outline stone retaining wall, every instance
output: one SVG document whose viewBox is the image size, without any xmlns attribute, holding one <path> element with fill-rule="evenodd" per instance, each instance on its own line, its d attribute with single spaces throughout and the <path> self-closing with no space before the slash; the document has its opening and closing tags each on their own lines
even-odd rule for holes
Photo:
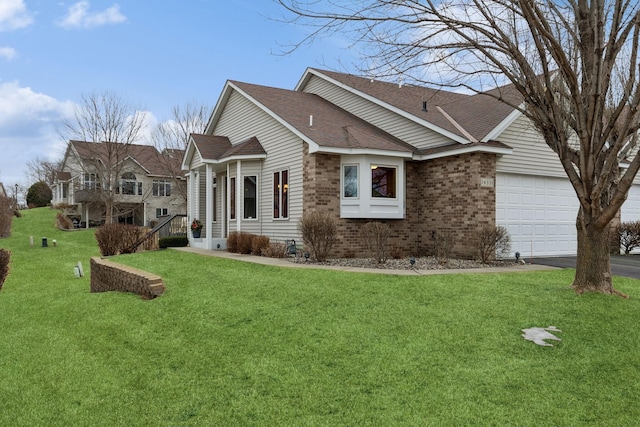
<svg viewBox="0 0 640 427">
<path fill-rule="evenodd" d="M 152 299 L 162 294 L 166 288 L 161 277 L 135 268 L 123 265 L 98 257 L 93 257 L 90 259 L 91 275 L 91 283 L 90 288 L 91 292 L 103 292 L 112 291 L 129 292 L 141 295 L 143 299 Z"/>
</svg>

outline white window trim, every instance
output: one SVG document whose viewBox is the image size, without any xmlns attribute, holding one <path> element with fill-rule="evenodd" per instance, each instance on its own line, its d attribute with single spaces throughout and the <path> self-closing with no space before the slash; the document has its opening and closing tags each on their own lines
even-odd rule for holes
<svg viewBox="0 0 640 427">
<path fill-rule="evenodd" d="M 341 159 L 340 172 L 340 218 L 382 219 L 405 219 L 406 180 L 405 163 L 404 158 L 387 157 L 371 155 L 342 155 Z M 378 166 L 396 169 L 396 198 L 372 197 L 372 191 L 371 166 Z M 351 166 L 358 165 L 358 198 L 346 198 L 343 191 L 344 179 L 344 166 Z"/>
<path fill-rule="evenodd" d="M 282 182 L 282 173 L 286 171 L 287 173 L 287 189 L 288 193 L 287 202 L 287 216 L 285 217 L 282 216 L 276 217 L 273 214 L 273 207 L 271 210 L 271 218 L 275 221 L 289 221 L 290 217 L 290 208 L 291 174 L 290 169 L 279 169 L 272 172 L 271 177 L 272 184 L 271 189 L 271 200 L 273 203 L 273 187 L 275 184 L 273 176 L 277 173 L 280 178 L 280 182 Z M 282 201 L 282 190 L 280 190 L 278 195 L 280 204 Z M 282 212 L 282 206 L 280 206 L 280 212 Z"/>
<path fill-rule="evenodd" d="M 358 163 L 342 163 L 341 166 L 340 186 L 341 194 L 341 199 L 350 200 L 360 200 L 361 190 L 360 180 L 361 178 L 361 165 Z M 356 167 L 356 174 L 357 178 L 356 187 L 357 196 L 353 197 L 346 197 L 345 194 L 345 167 Z"/>
<path fill-rule="evenodd" d="M 242 197 L 241 201 L 242 213 L 241 221 L 255 222 L 259 221 L 260 213 L 259 215 L 260 206 L 259 201 L 260 203 L 260 190 L 259 183 L 260 177 L 256 174 L 248 174 L 246 175 L 242 175 Z M 247 218 L 245 215 L 245 200 L 244 195 L 245 179 L 248 177 L 255 177 L 256 194 L 255 195 L 255 207 L 256 215 L 255 217 Z"/>
<path fill-rule="evenodd" d="M 369 163 L 369 167 L 368 171 L 369 175 L 369 180 L 370 184 L 368 189 L 370 197 L 375 200 L 397 200 L 400 192 L 398 181 L 399 181 L 399 169 L 397 165 L 393 165 L 376 162 L 372 162 L 374 163 Z M 396 177 L 396 187 L 395 191 L 396 197 L 373 197 L 373 184 L 371 174 L 375 167 L 381 167 L 391 169 L 395 169 Z"/>
</svg>

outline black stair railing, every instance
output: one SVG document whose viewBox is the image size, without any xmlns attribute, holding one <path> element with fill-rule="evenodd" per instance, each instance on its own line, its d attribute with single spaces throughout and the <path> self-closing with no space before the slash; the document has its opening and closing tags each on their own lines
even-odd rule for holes
<svg viewBox="0 0 640 427">
<path fill-rule="evenodd" d="M 159 238 L 172 236 L 187 235 L 187 223 L 185 214 L 175 214 L 161 219 L 159 223 L 148 232 L 129 247 L 126 249 L 127 253 L 133 253 L 143 244 L 153 237 L 157 237 Z"/>
</svg>

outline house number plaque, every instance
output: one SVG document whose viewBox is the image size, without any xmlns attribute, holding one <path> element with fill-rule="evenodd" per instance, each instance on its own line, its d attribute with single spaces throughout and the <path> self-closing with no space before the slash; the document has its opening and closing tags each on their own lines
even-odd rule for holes
<svg viewBox="0 0 640 427">
<path fill-rule="evenodd" d="M 494 178 L 480 178 L 480 181 L 481 187 L 494 187 Z"/>
</svg>

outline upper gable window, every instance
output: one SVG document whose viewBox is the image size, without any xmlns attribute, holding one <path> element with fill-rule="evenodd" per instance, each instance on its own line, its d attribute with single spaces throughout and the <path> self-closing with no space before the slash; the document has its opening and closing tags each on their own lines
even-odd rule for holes
<svg viewBox="0 0 640 427">
<path fill-rule="evenodd" d="M 137 181 L 136 175 L 130 172 L 126 172 L 122 174 L 119 190 L 120 190 L 120 194 L 127 195 L 142 195 L 142 183 Z"/>
</svg>

